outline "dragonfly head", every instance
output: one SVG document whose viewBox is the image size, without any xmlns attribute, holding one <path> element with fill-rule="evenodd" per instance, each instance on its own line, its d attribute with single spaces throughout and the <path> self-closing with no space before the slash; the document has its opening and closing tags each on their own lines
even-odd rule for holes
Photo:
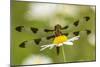
<svg viewBox="0 0 100 67">
<path fill-rule="evenodd" d="M 61 25 L 57 24 L 56 26 L 55 24 L 55 30 L 61 30 Z"/>
</svg>

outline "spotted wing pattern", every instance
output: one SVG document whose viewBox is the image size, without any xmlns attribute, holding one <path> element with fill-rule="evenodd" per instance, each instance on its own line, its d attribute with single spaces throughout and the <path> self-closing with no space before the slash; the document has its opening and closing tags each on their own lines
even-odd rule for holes
<svg viewBox="0 0 100 67">
<path fill-rule="evenodd" d="M 42 40 L 42 38 L 38 38 L 36 39 L 32 39 L 31 43 L 32 41 L 32 43 L 35 42 L 33 43 L 39 45 Z M 25 27 L 23 26 L 17 26 L 15 29 L 16 31 L 21 32 L 25 30 Z M 30 27 L 30 29 L 29 30 L 34 34 L 38 33 L 39 29 L 34 27 Z M 23 41 L 19 46 L 19 47 L 24 48 L 25 48 L 27 44 L 29 41 L 25 40 L 27 41 Z M 80 20 L 77 20 L 72 24 L 76 27 L 80 26 L 79 25 Z M 55 35 L 53 35 L 45 37 L 45 39 L 49 40 L 55 37 Z M 48 33 L 49 32 L 54 32 L 54 30 L 48 29 L 44 29 L 44 32 Z M 80 31 L 75 31 L 72 33 L 76 36 L 78 36 L 80 33 Z M 90 17 L 86 16 L 82 18 L 86 20 L 84 21 L 89 21 L 90 19 Z M 61 27 L 61 30 L 64 30 L 69 28 L 69 26 L 67 25 L 63 27 Z M 83 31 L 87 31 L 86 32 L 88 36 L 91 32 L 91 30 L 87 29 Z M 59 54 L 59 47 L 56 47 L 57 55 Z M 68 33 L 61 33 L 64 35 L 68 36 L 70 34 Z"/>
</svg>

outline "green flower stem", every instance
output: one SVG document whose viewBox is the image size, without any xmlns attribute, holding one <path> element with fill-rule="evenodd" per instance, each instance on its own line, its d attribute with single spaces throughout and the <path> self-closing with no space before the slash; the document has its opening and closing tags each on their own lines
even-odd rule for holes
<svg viewBox="0 0 100 67">
<path fill-rule="evenodd" d="M 62 51 L 64 62 L 66 62 L 65 51 L 64 50 L 64 46 L 62 46 Z"/>
</svg>

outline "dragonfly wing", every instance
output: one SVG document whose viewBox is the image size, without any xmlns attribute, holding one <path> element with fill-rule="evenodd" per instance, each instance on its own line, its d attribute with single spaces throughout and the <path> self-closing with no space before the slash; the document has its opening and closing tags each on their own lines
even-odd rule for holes
<svg viewBox="0 0 100 67">
<path fill-rule="evenodd" d="M 86 20 L 86 22 L 90 20 L 90 17 L 88 16 L 84 16 L 86 17 L 81 18 L 83 19 L 77 20 L 72 24 L 76 27 L 79 26 L 79 22 L 82 20 L 85 20 L 82 22 L 85 22 Z"/>
<path fill-rule="evenodd" d="M 39 38 L 30 40 L 26 40 L 22 42 L 19 46 L 19 47 L 24 48 L 28 45 L 32 44 L 33 45 L 43 45 L 52 43 L 52 41 L 55 36 L 53 35 L 51 35 L 51 36 Z"/>
</svg>

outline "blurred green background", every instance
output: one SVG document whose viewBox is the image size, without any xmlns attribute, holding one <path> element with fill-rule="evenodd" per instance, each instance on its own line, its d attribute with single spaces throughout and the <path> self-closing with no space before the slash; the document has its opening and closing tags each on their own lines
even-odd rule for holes
<svg viewBox="0 0 100 67">
<path fill-rule="evenodd" d="M 41 54 L 47 56 L 51 58 L 53 62 L 51 63 L 58 63 L 63 62 L 63 58 L 61 50 L 59 55 L 56 54 L 55 48 L 54 48 L 51 50 L 47 49 L 41 52 L 40 49 L 40 47 L 36 45 L 31 45 L 25 48 L 24 49 L 19 47 L 19 44 L 25 40 L 29 40 L 34 39 L 39 37 L 40 36 L 31 33 L 23 32 L 20 33 L 15 30 L 16 27 L 21 25 L 29 28 L 30 26 L 42 29 L 47 28 L 53 28 L 53 26 L 57 24 L 55 23 L 59 21 L 59 22 L 62 26 L 66 25 L 70 25 L 71 26 L 68 31 L 66 30 L 63 32 L 69 32 L 69 33 L 77 30 L 90 29 L 92 32 L 88 37 L 85 32 L 81 32 L 81 37 L 79 41 L 75 41 L 74 45 L 72 46 L 64 46 L 66 57 L 66 62 L 70 62 L 85 61 L 92 61 L 96 60 L 95 56 L 96 54 L 95 49 L 95 22 L 95 6 L 74 5 L 62 4 L 45 3 L 26 2 L 25 2 L 13 1 L 11 5 L 11 64 L 18 65 L 22 64 L 23 60 L 27 57 L 32 54 L 36 54 L 41 55 Z M 84 24 L 77 28 L 75 28 L 72 26 L 73 22 L 79 19 L 83 19 L 81 18 L 85 16 L 90 16 L 90 20 L 85 24 Z M 29 11 L 31 7 L 29 6 L 32 6 L 32 10 L 34 10 L 39 7 L 40 8 L 38 5 L 42 6 L 43 4 L 47 4 L 45 5 L 44 5 L 43 9 L 41 9 L 40 13 L 38 14 L 38 11 L 36 11 L 34 16 L 28 12 L 32 12 L 30 11 Z M 44 8 L 48 8 L 50 9 L 45 11 L 49 11 L 47 12 L 41 10 L 46 9 Z M 41 36 L 45 36 L 44 32 L 39 34 Z M 38 15 L 44 12 L 45 16 Z M 94 41 L 94 43 L 91 43 L 91 41 Z M 94 37 L 92 38 L 91 38 L 93 34 Z M 47 14 L 50 14 L 50 16 L 48 15 Z M 50 13 L 51 10 L 52 13 Z M 40 5 L 41 3 L 42 5 Z M 47 5 L 49 4 L 49 6 Z M 68 9 L 67 7 L 68 5 Z M 52 7 L 50 8 L 48 7 Z M 51 32 L 50 34 L 52 34 Z M 44 43 L 43 45 L 45 45 Z M 55 6 L 52 6 L 53 5 Z M 31 15 L 28 15 L 29 14 Z M 38 17 L 40 18 L 37 18 Z M 63 21 L 65 22 L 62 22 Z"/>
</svg>

